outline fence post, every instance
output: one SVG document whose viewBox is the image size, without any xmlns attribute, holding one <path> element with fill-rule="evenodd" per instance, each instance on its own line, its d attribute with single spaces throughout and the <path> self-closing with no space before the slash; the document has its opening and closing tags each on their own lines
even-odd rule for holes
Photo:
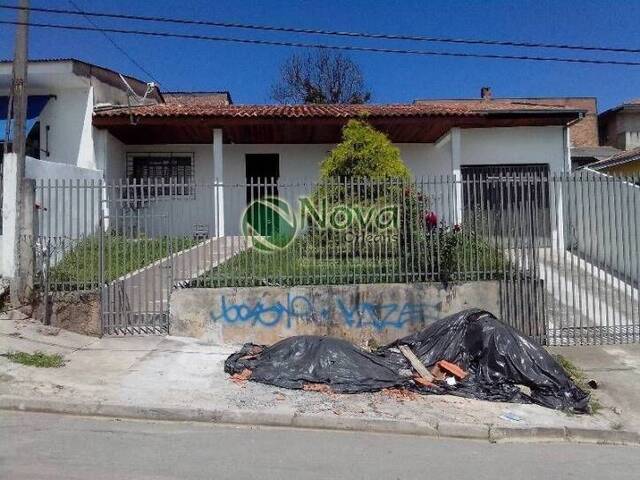
<svg viewBox="0 0 640 480">
<path fill-rule="evenodd" d="M 35 243 L 37 238 L 35 188 L 35 179 L 22 179 L 22 187 L 19 191 L 22 195 L 22 214 L 18 232 L 16 232 L 19 253 L 16 260 L 14 280 L 12 288 L 12 302 L 25 304 L 30 302 L 34 289 L 35 263 Z"/>
<path fill-rule="evenodd" d="M 100 190 L 98 214 L 99 253 L 98 262 L 98 281 L 100 296 L 100 333 L 102 337 L 105 333 L 105 319 L 106 305 L 108 301 L 108 288 L 105 284 L 104 243 L 105 226 L 105 206 L 107 195 L 107 185 L 102 180 L 99 182 L 100 186 Z"/>
</svg>

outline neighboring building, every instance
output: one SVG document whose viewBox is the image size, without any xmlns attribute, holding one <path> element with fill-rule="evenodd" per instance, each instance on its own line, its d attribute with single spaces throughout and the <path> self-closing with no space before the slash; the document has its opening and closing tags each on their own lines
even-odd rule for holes
<svg viewBox="0 0 640 480">
<path fill-rule="evenodd" d="M 589 165 L 589 168 L 611 175 L 629 176 L 638 177 L 640 180 L 640 146 L 629 150 L 620 152 L 604 160 Z"/>
<path fill-rule="evenodd" d="M 481 91 L 481 100 L 490 102 L 495 105 L 503 104 L 526 107 L 530 105 L 556 107 L 562 107 L 584 112 L 581 118 L 572 123 L 569 128 L 570 136 L 571 160 L 572 170 L 600 160 L 605 159 L 618 152 L 618 150 L 610 147 L 601 147 L 599 143 L 597 101 L 596 97 L 493 97 L 491 89 L 484 86 Z M 461 105 L 470 105 L 477 104 L 478 99 L 453 99 L 447 101 Z M 425 104 L 441 102 L 443 100 L 417 100 L 416 104 Z"/>
<path fill-rule="evenodd" d="M 600 161 L 605 160 L 620 152 L 619 149 L 609 146 L 598 146 L 596 147 L 573 147 L 571 150 L 572 166 L 572 170 L 576 170 L 583 167 L 588 166 Z"/>
<path fill-rule="evenodd" d="M 92 127 L 91 121 L 94 110 L 102 105 L 123 105 L 139 103 L 139 98 L 145 98 L 145 102 L 153 103 L 164 101 L 158 89 L 130 76 L 123 75 L 110 69 L 94 65 L 74 59 L 31 60 L 28 65 L 29 145 L 30 156 L 46 161 L 99 170 L 105 170 L 104 158 L 96 157 L 95 150 L 102 140 L 99 132 Z M 12 79 L 12 61 L 0 61 L 0 113 L 2 117 L 2 138 L 4 139 L 6 113 Z"/>
<path fill-rule="evenodd" d="M 602 144 L 611 146 L 621 150 L 631 150 L 640 146 L 640 99 L 634 99 L 608 110 L 599 115 L 599 120 L 600 136 Z"/>
</svg>

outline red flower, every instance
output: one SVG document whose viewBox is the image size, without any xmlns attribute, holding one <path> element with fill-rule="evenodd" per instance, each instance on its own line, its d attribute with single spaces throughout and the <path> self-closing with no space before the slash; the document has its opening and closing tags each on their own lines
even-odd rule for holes
<svg viewBox="0 0 640 480">
<path fill-rule="evenodd" d="M 460 224 L 455 224 L 453 227 L 453 231 L 456 232 L 457 232 L 461 231 L 462 227 Z"/>
<path fill-rule="evenodd" d="M 425 220 L 427 225 L 432 228 L 437 226 L 438 222 L 438 217 L 436 213 L 432 211 L 430 211 L 425 214 Z"/>
</svg>

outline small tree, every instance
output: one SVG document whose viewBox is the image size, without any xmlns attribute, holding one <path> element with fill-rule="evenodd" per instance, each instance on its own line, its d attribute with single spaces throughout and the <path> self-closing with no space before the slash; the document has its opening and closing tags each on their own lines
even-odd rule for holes
<svg viewBox="0 0 640 480">
<path fill-rule="evenodd" d="M 407 246 L 409 241 L 419 241 L 422 234 L 419 224 L 423 216 L 425 200 L 421 194 L 415 192 L 410 177 L 410 172 L 401 158 L 399 149 L 392 144 L 386 135 L 362 120 L 350 120 L 343 129 L 342 140 L 329 154 L 321 165 L 321 180 L 313 196 L 316 205 L 325 205 L 329 208 L 342 205 L 364 208 L 396 208 L 397 224 L 393 227 L 380 232 L 374 222 L 365 225 L 355 224 L 349 228 L 338 231 L 324 230 L 311 226 L 308 231 L 309 244 L 316 255 L 322 258 L 349 258 L 355 254 L 370 258 L 390 258 L 405 255 L 404 251 L 418 251 Z"/>
<path fill-rule="evenodd" d="M 342 134 L 342 142 L 335 147 L 321 165 L 321 177 L 326 178 L 351 178 L 356 177 L 372 179 L 386 179 L 391 178 L 408 179 L 410 174 L 408 169 L 401 159 L 399 149 L 393 145 L 385 134 L 376 130 L 372 126 L 361 120 L 350 120 L 344 128 Z"/>
<path fill-rule="evenodd" d="M 343 55 L 323 50 L 318 50 L 302 55 L 297 54 L 290 57 L 281 67 L 280 77 L 272 86 L 272 98 L 279 103 L 312 103 L 323 104 L 334 103 L 357 104 L 365 103 L 370 100 L 371 94 L 365 87 L 363 76 L 359 66 L 349 58 Z"/>
</svg>

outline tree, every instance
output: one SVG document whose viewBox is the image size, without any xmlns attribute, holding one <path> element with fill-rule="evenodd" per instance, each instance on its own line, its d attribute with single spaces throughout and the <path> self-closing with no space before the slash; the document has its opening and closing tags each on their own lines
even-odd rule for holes
<svg viewBox="0 0 640 480">
<path fill-rule="evenodd" d="M 305 54 L 294 54 L 281 66 L 280 77 L 272 86 L 272 98 L 279 103 L 316 103 L 320 104 L 335 103 L 358 104 L 365 103 L 370 100 L 371 94 L 366 88 L 360 67 L 349 58 L 341 54 L 323 50 L 318 50 Z"/>
<path fill-rule="evenodd" d="M 321 174 L 323 178 L 346 177 L 355 177 L 376 179 L 395 178 L 409 179 L 410 173 L 401 158 L 399 149 L 393 145 L 385 134 L 377 130 L 367 123 L 360 120 L 350 120 L 343 129 L 341 142 L 331 151 L 326 159 L 321 163 Z"/>
</svg>

